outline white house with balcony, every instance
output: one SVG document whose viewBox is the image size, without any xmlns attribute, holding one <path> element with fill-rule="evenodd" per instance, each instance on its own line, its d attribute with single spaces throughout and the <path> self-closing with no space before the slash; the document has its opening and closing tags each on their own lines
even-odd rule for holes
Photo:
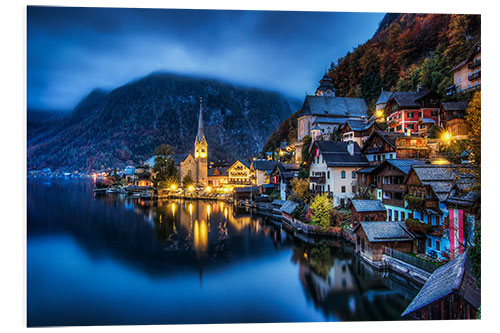
<svg viewBox="0 0 500 333">
<path fill-rule="evenodd" d="M 353 190 L 353 186 L 356 186 L 356 171 L 369 165 L 368 160 L 361 153 L 360 147 L 357 143 L 352 141 L 346 142 L 322 141 L 315 141 L 312 146 L 307 165 L 310 169 L 310 190 L 314 193 L 328 193 L 332 198 L 334 206 L 344 206 L 354 197 Z"/>
</svg>

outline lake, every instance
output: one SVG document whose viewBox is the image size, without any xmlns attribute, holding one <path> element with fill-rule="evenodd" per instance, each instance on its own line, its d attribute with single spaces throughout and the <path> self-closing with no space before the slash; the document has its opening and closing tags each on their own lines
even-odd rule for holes
<svg viewBox="0 0 500 333">
<path fill-rule="evenodd" d="M 218 202 L 175 200 L 155 202 L 116 195 L 94 195 L 92 181 L 44 179 L 27 179 L 27 326 L 230 323 L 306 322 L 335 321 L 401 320 L 400 316 L 420 287 L 396 275 L 376 271 L 359 259 L 350 244 L 339 240 L 315 240 L 290 234 L 281 228 L 280 223 L 247 211 L 239 211 L 230 204 Z"/>
</svg>

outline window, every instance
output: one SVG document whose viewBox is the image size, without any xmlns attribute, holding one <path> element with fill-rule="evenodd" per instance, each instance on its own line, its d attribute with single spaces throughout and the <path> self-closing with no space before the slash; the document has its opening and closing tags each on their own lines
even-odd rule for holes
<svg viewBox="0 0 500 333">
<path fill-rule="evenodd" d="M 388 209 L 388 221 L 391 221 L 392 219 L 392 210 Z"/>
<path fill-rule="evenodd" d="M 346 187 L 344 186 L 341 187 L 341 192 L 344 193 L 346 192 Z"/>
<path fill-rule="evenodd" d="M 328 184 L 328 192 L 330 192 L 330 184 Z"/>
<path fill-rule="evenodd" d="M 354 171 L 352 171 L 352 177 L 353 179 L 356 178 L 356 172 Z"/>
<path fill-rule="evenodd" d="M 407 128 L 410 129 L 414 129 L 414 124 L 407 124 Z"/>
<path fill-rule="evenodd" d="M 440 248 L 440 241 L 438 240 L 436 240 L 436 250 L 438 251 L 442 250 Z"/>
<path fill-rule="evenodd" d="M 413 118 L 414 117 L 414 113 L 412 112 L 407 112 L 407 117 L 409 118 Z"/>
<path fill-rule="evenodd" d="M 461 82 L 461 78 L 460 75 L 457 79 L 457 83 L 460 83 Z"/>
<path fill-rule="evenodd" d="M 431 238 L 427 238 L 427 246 L 430 248 L 432 248 L 432 239 Z"/>
<path fill-rule="evenodd" d="M 330 179 L 330 171 L 328 171 L 327 174 L 327 179 Z"/>
<path fill-rule="evenodd" d="M 343 169 L 343 171 L 341 171 L 341 178 L 344 179 L 346 178 L 346 173 Z"/>
</svg>

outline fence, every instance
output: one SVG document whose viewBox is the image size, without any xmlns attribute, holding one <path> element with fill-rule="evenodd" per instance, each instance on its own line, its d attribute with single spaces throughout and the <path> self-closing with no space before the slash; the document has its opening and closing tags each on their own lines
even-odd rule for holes
<svg viewBox="0 0 500 333">
<path fill-rule="evenodd" d="M 411 256 L 393 249 L 384 246 L 384 254 L 392 257 L 402 261 L 416 267 L 421 269 L 429 273 L 433 273 L 439 267 L 434 264 L 419 258 Z"/>
</svg>

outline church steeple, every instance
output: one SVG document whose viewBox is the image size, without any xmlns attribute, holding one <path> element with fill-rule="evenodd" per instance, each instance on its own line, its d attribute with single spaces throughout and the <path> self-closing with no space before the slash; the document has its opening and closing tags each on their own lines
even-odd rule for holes
<svg viewBox="0 0 500 333">
<path fill-rule="evenodd" d="M 334 86 L 332 78 L 330 77 L 325 68 L 325 74 L 321 80 L 320 79 L 320 84 L 316 91 L 315 95 L 318 96 L 324 96 L 335 97 L 335 92 L 336 90 Z"/>
<path fill-rule="evenodd" d="M 205 140 L 204 129 L 203 118 L 202 103 L 202 99 L 200 96 L 200 107 L 199 116 L 198 129 L 196 138 L 196 142 L 206 141 Z"/>
</svg>

